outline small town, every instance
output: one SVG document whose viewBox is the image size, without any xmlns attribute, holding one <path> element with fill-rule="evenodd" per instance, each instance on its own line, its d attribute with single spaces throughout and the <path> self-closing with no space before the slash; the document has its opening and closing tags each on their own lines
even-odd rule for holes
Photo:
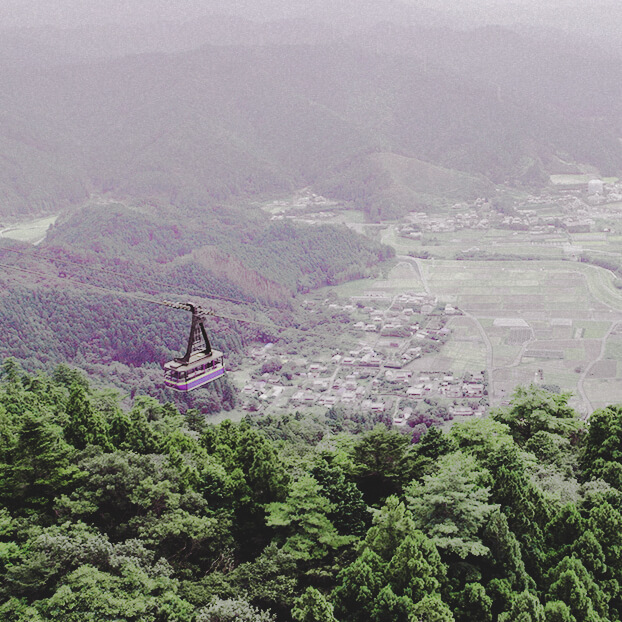
<svg viewBox="0 0 622 622">
<path fill-rule="evenodd" d="M 305 300 L 304 305 L 310 314 L 325 311 L 348 315 L 348 336 L 353 349 L 338 349 L 329 357 L 316 360 L 312 357 L 292 356 L 273 343 L 252 349 L 249 354 L 254 370 L 249 380 L 241 389 L 245 410 L 256 413 L 281 412 L 317 407 L 352 406 L 373 412 L 384 413 L 398 426 L 414 426 L 419 423 L 440 424 L 458 417 L 482 416 L 488 409 L 487 372 L 477 369 L 457 376 L 451 370 L 439 371 L 425 370 L 425 356 L 438 351 L 451 335 L 448 319 L 462 314 L 460 310 L 449 304 L 439 306 L 437 298 L 427 295 L 405 293 L 392 297 L 382 292 L 370 291 L 345 301 L 321 300 Z"/>
</svg>

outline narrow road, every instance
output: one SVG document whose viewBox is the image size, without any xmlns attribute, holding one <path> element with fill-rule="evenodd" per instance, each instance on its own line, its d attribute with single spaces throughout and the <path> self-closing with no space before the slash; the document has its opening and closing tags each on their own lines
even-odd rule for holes
<svg viewBox="0 0 622 622">
<path fill-rule="evenodd" d="M 593 409 L 592 404 L 587 395 L 584 388 L 584 382 L 594 365 L 603 359 L 605 354 L 607 341 L 616 328 L 621 322 L 616 320 L 610 327 L 608 331 L 602 340 L 600 353 L 598 357 L 591 362 L 582 373 L 577 383 L 577 388 L 582 400 L 586 406 L 585 419 L 587 421 Z"/>
<path fill-rule="evenodd" d="M 491 403 L 490 405 L 493 406 L 492 402 L 495 397 L 494 380 L 493 375 L 494 371 L 493 364 L 493 346 L 486 332 L 480 322 L 478 318 L 461 308 L 463 314 L 474 322 L 483 340 L 486 347 L 486 367 L 488 378 L 488 390 Z"/>
</svg>

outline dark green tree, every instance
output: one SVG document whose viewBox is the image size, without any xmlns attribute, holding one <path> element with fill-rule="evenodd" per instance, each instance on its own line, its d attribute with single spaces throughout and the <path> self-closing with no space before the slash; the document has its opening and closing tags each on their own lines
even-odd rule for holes
<svg viewBox="0 0 622 622">
<path fill-rule="evenodd" d="M 513 602 L 510 610 L 499 615 L 498 622 L 545 622 L 545 612 L 544 608 L 536 596 L 527 591 L 524 591 L 516 596 Z"/>
<path fill-rule="evenodd" d="M 572 408 L 567 404 L 571 394 L 559 394 L 549 392 L 534 385 L 527 387 L 517 386 L 512 396 L 510 406 L 492 412 L 492 416 L 495 420 L 508 425 L 514 438 L 519 445 L 523 445 L 534 435 L 541 430 L 551 432 L 569 437 L 578 432 L 581 427 L 579 420 Z"/>
<path fill-rule="evenodd" d="M 348 543 L 352 538 L 339 535 L 327 516 L 331 512 L 332 507 L 326 498 L 320 495 L 320 488 L 315 479 L 309 475 L 304 475 L 292 483 L 290 492 L 285 502 L 274 502 L 266 506 L 266 519 L 267 525 L 279 528 L 284 537 L 284 543 L 283 550 L 302 561 L 306 561 L 323 558 L 330 552 Z"/>
<path fill-rule="evenodd" d="M 356 481 L 363 494 L 366 501 L 369 505 L 373 505 L 390 495 L 400 492 L 402 485 L 411 479 L 411 462 L 414 458 L 414 452 L 409 451 L 409 443 L 407 438 L 398 432 L 389 430 L 383 425 L 378 425 L 372 430 L 366 433 L 359 439 L 354 447 L 353 459 Z"/>
<path fill-rule="evenodd" d="M 587 477 L 602 479 L 618 489 L 622 490 L 622 424 L 622 406 L 617 405 L 597 410 L 592 414 L 580 461 L 581 466 Z"/>
<path fill-rule="evenodd" d="M 459 593 L 456 599 L 456 604 L 455 617 L 457 622 L 469 622 L 475 620 L 479 622 L 492 622 L 493 618 L 492 613 L 492 599 L 488 596 L 484 587 L 479 583 L 467 583 L 463 590 Z"/>
<path fill-rule="evenodd" d="M 482 484 L 486 478 L 486 473 L 480 469 L 472 456 L 459 452 L 442 457 L 438 462 L 438 472 L 432 475 L 426 475 L 421 483 L 413 482 L 406 491 L 406 499 L 415 521 L 415 525 L 429 536 L 439 549 L 464 559 L 468 556 L 482 557 L 488 553 L 488 548 L 483 544 L 479 532 L 496 506 L 488 502 L 490 497 L 489 488 Z"/>
<path fill-rule="evenodd" d="M 415 531 L 404 538 L 397 548 L 387 567 L 387 578 L 395 594 L 408 596 L 412 602 L 417 602 L 428 595 L 440 595 L 442 590 L 446 587 L 447 577 L 447 570 L 433 542 L 421 532 Z"/>
<path fill-rule="evenodd" d="M 388 584 L 380 592 L 373 603 L 371 618 L 371 622 L 384 622 L 388 620 L 395 622 L 410 622 L 414 617 L 414 604 L 407 596 L 397 596 Z"/>
<path fill-rule="evenodd" d="M 74 384 L 71 388 L 68 402 L 66 407 L 67 421 L 65 428 L 65 436 L 68 442 L 78 449 L 83 449 L 88 445 L 97 445 L 106 450 L 111 448 L 105 423 L 100 413 L 95 411 L 84 388 L 78 384 Z"/>
<path fill-rule="evenodd" d="M 555 568 L 549 572 L 549 581 L 548 600 L 553 601 L 559 600 L 565 603 L 577 620 L 583 620 L 591 622 L 597 622 L 608 619 L 608 613 L 607 598 L 583 565 L 580 560 L 573 557 L 564 557 Z"/>
<path fill-rule="evenodd" d="M 360 491 L 353 482 L 347 480 L 345 474 L 341 468 L 329 465 L 326 460 L 320 459 L 314 467 L 311 472 L 320 485 L 322 495 L 326 497 L 332 505 L 332 510 L 327 516 L 341 535 L 363 535 L 370 522 L 370 516 Z"/>
<path fill-rule="evenodd" d="M 309 587 L 295 602 L 292 612 L 292 618 L 297 622 L 337 622 L 333 613 L 334 609 L 332 604 L 325 598 L 323 594 L 314 588 Z"/>
<path fill-rule="evenodd" d="M 334 604 L 336 617 L 342 622 L 358 622 L 371 619 L 376 599 L 382 589 L 386 585 L 385 574 L 385 564 L 379 556 L 369 549 L 365 549 L 361 555 L 353 562 L 341 570 L 337 578 L 337 585 L 331 594 L 331 600 Z"/>
</svg>

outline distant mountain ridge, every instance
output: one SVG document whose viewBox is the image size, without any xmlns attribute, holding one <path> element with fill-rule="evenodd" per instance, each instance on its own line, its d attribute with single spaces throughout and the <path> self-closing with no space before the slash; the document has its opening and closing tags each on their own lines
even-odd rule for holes
<svg viewBox="0 0 622 622">
<path fill-rule="evenodd" d="M 622 68 L 612 60 L 565 48 L 556 56 L 557 44 L 537 44 L 529 37 L 498 28 L 459 33 L 449 30 L 414 30 L 394 26 L 370 28 L 365 44 L 328 42 L 313 44 L 210 46 L 178 53 L 147 54 L 86 62 L 12 68 L 0 69 L 5 87 L 0 96 L 0 215 L 47 211 L 82 201 L 93 191 L 131 197 L 159 196 L 178 205 L 203 207 L 238 197 L 269 195 L 308 185 L 330 189 L 337 172 L 351 172 L 350 186 L 360 177 L 360 166 L 376 153 L 388 154 L 379 168 L 396 168 L 401 157 L 459 172 L 484 184 L 542 185 L 561 159 L 612 173 L 622 168 L 622 150 L 619 143 L 622 94 Z M 402 202 L 416 201 L 423 182 L 411 174 L 400 177 L 397 203 L 389 211 L 400 211 Z M 395 201 L 379 187 L 368 192 L 370 201 Z"/>
</svg>

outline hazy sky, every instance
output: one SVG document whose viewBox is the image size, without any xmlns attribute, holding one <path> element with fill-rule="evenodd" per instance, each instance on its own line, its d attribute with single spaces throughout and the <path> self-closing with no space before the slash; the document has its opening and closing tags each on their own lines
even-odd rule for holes
<svg viewBox="0 0 622 622">
<path fill-rule="evenodd" d="M 413 12 L 413 19 L 424 26 L 428 20 L 436 25 L 447 20 L 453 26 L 471 27 L 486 24 L 527 24 L 552 28 L 589 35 L 594 40 L 607 39 L 611 42 L 619 42 L 619 33 L 622 29 L 622 3 L 618 0 L 501 0 L 0 0 L 0 28 L 12 28 L 48 25 L 67 28 L 118 23 L 129 25 L 139 23 L 163 21 L 190 22 L 198 17 L 216 13 L 240 15 L 255 21 L 280 19 L 303 16 L 332 23 L 355 23 L 391 20 L 400 23 L 408 10 Z"/>
<path fill-rule="evenodd" d="M 384 12 L 391 13 L 398 7 L 405 5 L 466 15 L 477 15 L 484 20 L 488 16 L 493 21 L 505 15 L 549 14 L 568 6 L 577 5 L 587 14 L 595 7 L 609 4 L 609 0 L 583 0 L 579 3 L 568 0 L 467 0 L 378 0 L 368 1 L 356 0 L 52 0 L 1 0 L 0 5 L 0 23 L 6 26 L 37 26 L 44 25 L 69 26 L 116 21 L 130 22 L 162 19 L 183 21 L 206 13 L 217 12 L 242 14 L 252 19 L 290 17 L 307 13 L 315 16 L 350 10 L 358 5 L 365 4 L 368 11 L 373 8 L 379 16 Z"/>
</svg>

